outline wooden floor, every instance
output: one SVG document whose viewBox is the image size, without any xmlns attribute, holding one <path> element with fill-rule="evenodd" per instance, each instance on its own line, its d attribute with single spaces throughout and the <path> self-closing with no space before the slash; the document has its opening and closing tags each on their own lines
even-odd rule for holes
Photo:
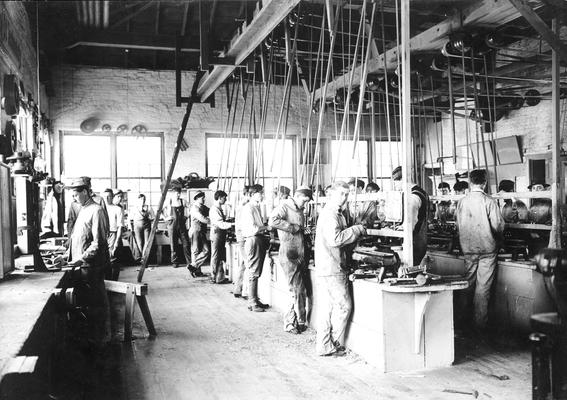
<svg viewBox="0 0 567 400">
<path fill-rule="evenodd" d="M 130 400 L 219 399 L 465 399 L 474 397 L 466 394 L 447 393 L 446 389 L 464 392 L 477 390 L 479 399 L 531 399 L 531 376 L 529 347 L 524 343 L 512 345 L 509 340 L 501 339 L 507 345 L 497 345 L 456 337 L 457 360 L 453 367 L 431 371 L 419 371 L 403 374 L 382 374 L 353 354 L 340 358 L 315 356 L 314 346 L 315 332 L 311 329 L 300 335 L 291 335 L 283 331 L 280 314 L 273 310 L 263 313 L 252 313 L 247 310 L 245 301 L 234 298 L 230 292 L 232 285 L 212 285 L 207 278 L 191 279 L 186 269 L 163 266 L 146 271 L 144 278 L 150 288 L 148 299 L 158 334 L 155 340 L 148 340 L 139 309 L 135 317 L 134 335 L 136 339 L 122 348 L 122 398 Z M 137 268 L 131 267 L 122 271 L 120 280 L 134 282 Z"/>
</svg>

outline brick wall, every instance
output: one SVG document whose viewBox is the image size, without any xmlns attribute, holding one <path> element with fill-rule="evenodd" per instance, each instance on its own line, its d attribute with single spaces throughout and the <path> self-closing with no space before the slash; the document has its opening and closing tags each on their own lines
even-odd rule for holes
<svg viewBox="0 0 567 400">
<path fill-rule="evenodd" d="M 512 136 L 519 136 L 521 151 L 524 163 L 502 165 L 497 167 L 498 180 L 505 179 L 518 181 L 518 189 L 525 189 L 529 179 L 526 159 L 530 156 L 550 153 L 551 145 L 551 117 L 552 105 L 550 99 L 542 99 L 538 105 L 532 107 L 525 105 L 518 110 L 513 110 L 506 116 L 496 122 L 496 128 L 494 134 L 494 139 Z M 436 125 L 431 123 L 427 125 L 428 136 L 425 137 L 426 149 L 426 162 L 429 163 L 431 159 L 427 140 L 431 140 L 431 145 L 432 158 L 436 160 L 439 155 L 437 148 L 436 129 L 440 138 L 442 131 L 443 151 L 443 156 L 452 156 L 452 130 L 450 117 L 444 115 L 442 121 Z M 456 117 L 455 122 L 457 147 L 466 145 L 466 124 L 465 119 Z M 474 121 L 468 119 L 470 142 L 476 142 L 476 130 Z M 563 143 L 567 138 L 567 125 L 562 123 L 562 148 L 567 150 L 567 145 Z M 567 108 L 567 101 L 562 99 L 561 110 Z M 451 168 L 451 159 L 445 158 L 445 165 Z M 493 168 L 489 167 L 491 177 L 493 177 Z M 489 139 L 485 133 L 485 140 Z"/>
<path fill-rule="evenodd" d="M 135 69 L 131 70 L 65 65 L 52 69 L 55 96 L 51 99 L 50 110 L 56 132 L 70 131 L 79 132 L 81 122 L 90 117 L 95 117 L 115 128 L 121 124 L 127 124 L 130 128 L 138 124 L 144 124 L 150 132 L 163 132 L 165 136 L 165 159 L 167 168 L 171 159 L 178 130 L 181 124 L 185 107 L 175 107 L 175 80 L 173 71 L 154 71 Z M 205 133 L 224 133 L 227 120 L 226 90 L 223 85 L 216 93 L 216 107 L 212 108 L 207 104 L 195 104 L 187 127 L 185 139 L 189 146 L 188 150 L 180 154 L 173 177 L 183 176 L 195 171 L 202 177 L 205 173 L 206 164 L 205 151 Z M 306 131 L 308 111 L 305 93 L 299 87 L 294 87 L 291 96 L 287 135 L 294 136 Z M 283 95 L 283 87 L 272 87 L 268 109 L 266 136 L 275 133 Z M 334 116 L 329 112 L 324 120 L 323 137 L 335 136 Z M 194 80 L 194 73 L 183 73 L 183 84 L 184 96 L 189 92 Z M 238 108 L 234 134 L 237 134 L 242 113 L 243 101 L 241 97 L 238 101 Z M 248 132 L 250 102 L 244 115 L 243 133 Z M 312 113 L 313 135 L 316 135 L 318 115 Z M 330 166 L 323 166 L 324 179 L 330 178 Z M 363 132 L 369 134 L 369 124 L 365 117 Z M 55 160 L 54 171 L 60 171 L 59 160 Z M 258 126 L 260 112 L 258 107 L 256 111 Z M 352 132 L 355 123 L 353 117 L 350 127 Z M 255 97 L 258 104 L 259 90 Z M 56 150 L 60 146 L 57 139 Z"/>
</svg>

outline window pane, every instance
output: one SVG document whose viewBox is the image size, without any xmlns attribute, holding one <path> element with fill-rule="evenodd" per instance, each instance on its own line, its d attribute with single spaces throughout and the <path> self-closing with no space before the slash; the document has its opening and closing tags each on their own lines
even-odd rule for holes
<svg viewBox="0 0 567 400">
<path fill-rule="evenodd" d="M 208 175 L 214 177 L 219 176 L 219 169 L 221 177 L 228 176 L 246 177 L 248 154 L 248 142 L 246 138 L 235 138 L 227 139 L 221 138 L 207 137 L 207 171 Z"/>
<path fill-rule="evenodd" d="M 342 180 L 347 181 L 355 176 L 366 182 L 368 181 L 368 141 L 359 141 L 356 146 L 355 155 L 353 159 L 353 153 L 354 141 L 346 141 L 332 140 L 331 144 L 332 164 L 332 172 L 336 180 Z"/>
<path fill-rule="evenodd" d="M 64 154 L 64 169 L 63 174 L 67 178 L 84 176 L 106 178 L 110 178 L 110 160 L 111 154 L 110 137 L 104 136 L 93 136 L 65 135 L 63 148 Z"/>
<path fill-rule="evenodd" d="M 293 141 L 289 139 L 284 140 L 280 138 L 279 140 L 273 139 L 263 139 L 263 145 L 264 173 L 264 177 L 282 177 L 293 178 Z M 259 140 L 257 140 L 256 146 L 259 146 Z M 287 186 L 291 189 L 293 189 L 291 186 Z"/>
<path fill-rule="evenodd" d="M 128 200 L 129 206 L 133 205 L 139 194 L 144 194 L 149 204 L 156 209 L 158 205 L 161 194 L 160 186 L 161 182 L 161 178 L 151 179 L 144 179 L 140 178 L 134 179 L 119 179 L 117 180 L 118 188 L 128 193 Z"/>
<path fill-rule="evenodd" d="M 161 138 L 149 136 L 117 136 L 117 174 L 118 178 L 131 177 L 161 177 Z"/>
</svg>

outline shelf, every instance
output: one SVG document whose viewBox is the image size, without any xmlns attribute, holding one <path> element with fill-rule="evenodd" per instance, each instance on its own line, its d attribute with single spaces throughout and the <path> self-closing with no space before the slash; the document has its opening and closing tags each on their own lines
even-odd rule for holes
<svg viewBox="0 0 567 400">
<path fill-rule="evenodd" d="M 511 229 L 515 229 L 536 230 L 544 230 L 551 231 L 552 227 L 551 225 L 539 224 L 530 224 L 510 223 L 506 223 L 505 228 Z"/>
</svg>

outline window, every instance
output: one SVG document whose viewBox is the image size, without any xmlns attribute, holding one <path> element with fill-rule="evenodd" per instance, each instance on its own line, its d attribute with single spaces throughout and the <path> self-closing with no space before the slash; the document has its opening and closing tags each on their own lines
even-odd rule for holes
<svg viewBox="0 0 567 400">
<path fill-rule="evenodd" d="M 376 168 L 375 182 L 385 191 L 392 190 L 391 176 L 393 169 L 400 165 L 402 160 L 401 147 L 401 142 L 397 141 L 388 142 L 386 141 L 375 142 L 375 151 L 374 155 Z"/>
<path fill-rule="evenodd" d="M 135 199 L 140 193 L 145 193 L 151 206 L 157 207 L 161 193 L 160 186 L 163 176 L 163 136 L 159 134 L 150 134 L 142 136 L 137 136 L 110 134 L 90 135 L 71 133 L 64 133 L 63 148 L 64 166 L 62 174 L 68 179 L 84 176 L 91 177 L 93 191 L 101 192 L 108 188 L 118 188 L 128 193 L 129 200 Z M 70 204 L 70 193 L 66 193 L 68 197 L 66 204 Z"/>
<path fill-rule="evenodd" d="M 276 140 L 272 138 L 257 139 L 253 140 L 253 151 L 249 152 L 247 138 L 232 138 L 224 139 L 219 137 L 207 136 L 207 176 L 217 177 L 218 187 L 225 191 L 240 190 L 248 181 L 248 174 L 249 160 L 252 159 L 256 175 L 266 178 L 257 182 L 265 186 L 266 195 L 276 186 L 279 178 L 280 184 L 288 187 L 293 191 L 294 183 L 294 152 L 293 139 L 282 139 Z"/>
<path fill-rule="evenodd" d="M 368 153 L 368 142 L 364 140 L 358 141 L 353 159 L 353 153 L 354 141 L 347 141 L 331 140 L 332 175 L 337 180 L 341 180 L 346 182 L 352 178 L 356 177 L 368 183 L 369 172 Z"/>
</svg>

